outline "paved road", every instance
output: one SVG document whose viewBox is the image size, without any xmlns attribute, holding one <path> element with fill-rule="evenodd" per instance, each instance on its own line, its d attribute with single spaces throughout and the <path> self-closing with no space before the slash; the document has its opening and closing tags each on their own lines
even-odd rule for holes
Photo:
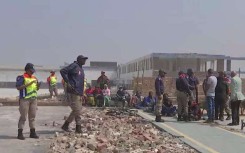
<svg viewBox="0 0 245 153">
<path fill-rule="evenodd" d="M 24 132 L 27 139 L 23 141 L 16 139 L 17 131 L 17 125 L 19 116 L 18 107 L 14 106 L 6 107 L 0 107 L 0 153 L 42 153 L 47 151 L 51 139 L 56 131 L 60 131 L 61 133 L 60 126 L 62 125 L 53 126 L 53 121 L 59 124 L 62 124 L 64 115 L 69 115 L 70 108 L 66 106 L 59 106 L 55 107 L 51 106 L 38 106 L 37 123 L 37 132 L 40 136 L 40 139 L 37 140 L 28 138 L 29 134 L 28 121 L 25 127 Z M 201 152 L 208 153 L 238 153 L 245 152 L 245 134 L 229 132 L 229 131 L 222 129 L 217 126 L 212 126 L 198 122 L 192 122 L 188 123 L 182 122 L 176 122 L 176 119 L 170 118 L 163 118 L 167 121 L 164 123 L 160 123 L 152 122 L 173 135 L 181 138 L 185 142 L 197 149 Z M 139 112 L 140 115 L 150 120 L 154 120 L 154 116 L 140 111 Z M 240 128 L 239 126 L 235 127 L 236 129 Z M 49 124 L 46 127 L 45 124 Z"/>
<path fill-rule="evenodd" d="M 175 118 L 164 117 L 165 121 L 164 123 L 157 123 L 153 121 L 154 124 L 163 129 L 178 137 L 179 137 L 184 141 L 200 151 L 200 152 L 207 153 L 240 153 L 245 152 L 245 134 L 241 133 L 237 133 L 228 131 L 221 128 L 215 124 L 205 124 L 201 122 L 177 122 Z M 143 111 L 139 111 L 139 115 L 140 115 L 145 118 L 150 120 L 154 120 L 154 116 L 150 115 L 152 114 L 144 113 Z M 236 127 L 234 128 L 238 128 L 240 127 Z"/>
<path fill-rule="evenodd" d="M 54 126 L 53 125 L 53 121 L 56 121 L 56 123 L 61 124 L 63 121 L 64 115 L 68 114 L 70 110 L 68 107 L 62 106 L 56 107 L 50 106 L 46 106 L 38 107 L 38 110 L 36 126 L 37 132 L 40 136 L 40 139 L 31 139 L 27 137 L 29 137 L 29 133 L 28 120 L 26 123 L 24 131 L 24 134 L 27 140 L 23 141 L 16 139 L 17 133 L 17 126 L 19 115 L 18 107 L 14 106 L 3 106 L 5 107 L 0 107 L 0 152 L 3 153 L 42 153 L 46 152 L 49 146 L 51 139 L 56 131 L 61 131 L 60 129 L 60 125 Z M 47 124 L 46 126 L 44 125 Z"/>
</svg>

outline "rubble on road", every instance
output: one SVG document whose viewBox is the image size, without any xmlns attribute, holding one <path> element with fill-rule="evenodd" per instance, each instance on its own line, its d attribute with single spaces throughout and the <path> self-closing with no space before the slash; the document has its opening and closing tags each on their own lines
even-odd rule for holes
<svg viewBox="0 0 245 153">
<path fill-rule="evenodd" d="M 67 133 L 56 133 L 54 138 L 50 146 L 49 153 L 91 153 L 95 152 L 106 153 L 153 153 L 153 152 L 160 153 L 168 152 L 177 153 L 196 153 L 196 150 L 186 145 L 179 139 L 172 136 L 165 132 L 157 130 L 151 123 L 144 119 L 136 115 L 138 111 L 134 110 L 120 109 L 116 108 L 112 109 L 104 109 L 83 108 L 82 122 L 82 134 L 77 134 L 73 132 Z M 72 124 L 73 128 L 75 127 L 75 124 Z"/>
</svg>

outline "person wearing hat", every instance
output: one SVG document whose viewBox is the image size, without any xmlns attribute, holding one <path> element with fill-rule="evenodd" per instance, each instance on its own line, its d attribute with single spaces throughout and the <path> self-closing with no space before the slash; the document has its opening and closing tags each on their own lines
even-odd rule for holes
<svg viewBox="0 0 245 153">
<path fill-rule="evenodd" d="M 190 86 L 188 82 L 188 80 L 185 73 L 182 71 L 181 70 L 178 74 L 178 78 L 176 80 L 177 99 L 178 109 L 178 116 L 177 121 L 183 121 L 181 120 L 188 121 L 188 101 L 191 96 L 192 96 L 191 93 Z"/>
<path fill-rule="evenodd" d="M 50 97 L 53 98 L 53 93 L 55 93 L 55 97 L 58 97 L 57 81 L 57 75 L 56 77 L 55 72 L 53 69 L 50 73 L 50 75 L 47 79 L 47 82 L 49 86 Z"/>
<path fill-rule="evenodd" d="M 88 58 L 82 55 L 80 55 L 77 57 L 77 61 L 75 61 L 75 62 L 60 70 L 60 73 L 67 85 L 67 91 L 68 101 L 72 110 L 69 116 L 63 125 L 62 128 L 64 131 L 69 131 L 69 124 L 75 119 L 76 124 L 76 128 L 75 132 L 77 133 L 81 133 L 81 116 L 80 118 L 81 113 L 83 96 L 84 96 L 84 80 L 85 76 L 83 68 L 83 66 Z"/>
<path fill-rule="evenodd" d="M 101 75 L 97 80 L 97 85 L 99 85 L 101 90 L 105 89 L 104 88 L 105 83 L 106 84 L 109 85 L 109 80 L 107 76 L 106 76 L 104 71 L 101 71 Z"/>
<path fill-rule="evenodd" d="M 160 69 L 159 71 L 159 75 L 158 76 L 155 80 L 155 89 L 157 98 L 156 107 L 156 116 L 155 121 L 158 122 L 163 122 L 165 121 L 161 119 L 161 115 L 163 102 L 164 86 L 164 84 L 163 80 L 165 76 L 166 72 L 164 72 L 164 71 Z"/>
<path fill-rule="evenodd" d="M 24 74 L 17 77 L 16 82 L 16 87 L 18 91 L 19 89 L 19 106 L 20 116 L 18 124 L 18 134 L 17 138 L 21 140 L 24 140 L 25 138 L 23 135 L 23 130 L 27 116 L 28 113 L 29 124 L 30 130 L 30 138 L 34 138 L 38 139 L 39 138 L 36 133 L 35 130 L 35 121 L 37 106 L 37 91 L 39 90 L 40 84 L 37 79 L 33 74 L 35 73 L 34 65 L 31 63 L 27 63 L 25 67 L 25 72 Z"/>
</svg>

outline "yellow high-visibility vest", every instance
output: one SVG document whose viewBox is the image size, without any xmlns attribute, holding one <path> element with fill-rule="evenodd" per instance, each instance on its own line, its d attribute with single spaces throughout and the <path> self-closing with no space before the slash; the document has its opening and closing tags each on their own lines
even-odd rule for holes
<svg viewBox="0 0 245 153">
<path fill-rule="evenodd" d="M 57 77 L 55 76 L 50 76 L 50 84 L 51 86 L 55 86 L 57 83 Z"/>
<path fill-rule="evenodd" d="M 25 74 L 23 75 L 24 79 L 24 85 L 26 85 L 30 83 L 31 82 L 36 80 L 36 82 L 26 87 L 25 89 L 26 91 L 24 96 L 23 94 L 24 99 L 35 98 L 37 98 L 37 80 L 35 76 L 33 74 L 31 77 L 27 74 Z"/>
</svg>

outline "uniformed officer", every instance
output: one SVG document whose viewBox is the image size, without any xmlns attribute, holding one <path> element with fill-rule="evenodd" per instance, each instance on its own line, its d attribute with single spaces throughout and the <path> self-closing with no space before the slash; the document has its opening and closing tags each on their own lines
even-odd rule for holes
<svg viewBox="0 0 245 153">
<path fill-rule="evenodd" d="M 77 61 L 76 61 L 68 66 L 60 70 L 61 75 L 66 83 L 67 85 L 67 95 L 68 101 L 72 110 L 72 111 L 67 119 L 63 125 L 62 128 L 64 131 L 69 131 L 69 125 L 75 118 L 76 124 L 76 133 L 81 133 L 81 119 L 80 114 L 81 116 L 82 102 L 83 98 L 81 98 L 84 94 L 84 79 L 85 77 L 83 67 L 82 67 L 85 63 L 88 58 L 82 55 L 80 55 L 77 57 Z"/>
<path fill-rule="evenodd" d="M 37 91 L 39 90 L 40 84 L 35 76 L 33 75 L 35 71 L 34 66 L 33 64 L 29 63 L 27 63 L 25 67 L 25 72 L 24 74 L 17 77 L 16 85 L 17 91 L 18 89 L 20 93 L 19 98 L 19 106 L 20 116 L 18 126 L 18 136 L 17 138 L 21 140 L 24 140 L 25 138 L 23 135 L 23 130 L 26 119 L 28 114 L 29 125 L 30 129 L 30 138 L 34 138 L 38 139 L 39 138 L 36 133 L 35 130 L 35 121 L 37 106 Z"/>
<path fill-rule="evenodd" d="M 155 121 L 158 122 L 163 122 L 165 121 L 161 119 L 161 114 L 163 102 L 164 85 L 163 79 L 164 79 L 166 72 L 164 72 L 164 71 L 160 69 L 159 72 L 159 74 L 155 81 L 155 87 L 157 99 L 156 106 L 156 117 Z"/>
</svg>

